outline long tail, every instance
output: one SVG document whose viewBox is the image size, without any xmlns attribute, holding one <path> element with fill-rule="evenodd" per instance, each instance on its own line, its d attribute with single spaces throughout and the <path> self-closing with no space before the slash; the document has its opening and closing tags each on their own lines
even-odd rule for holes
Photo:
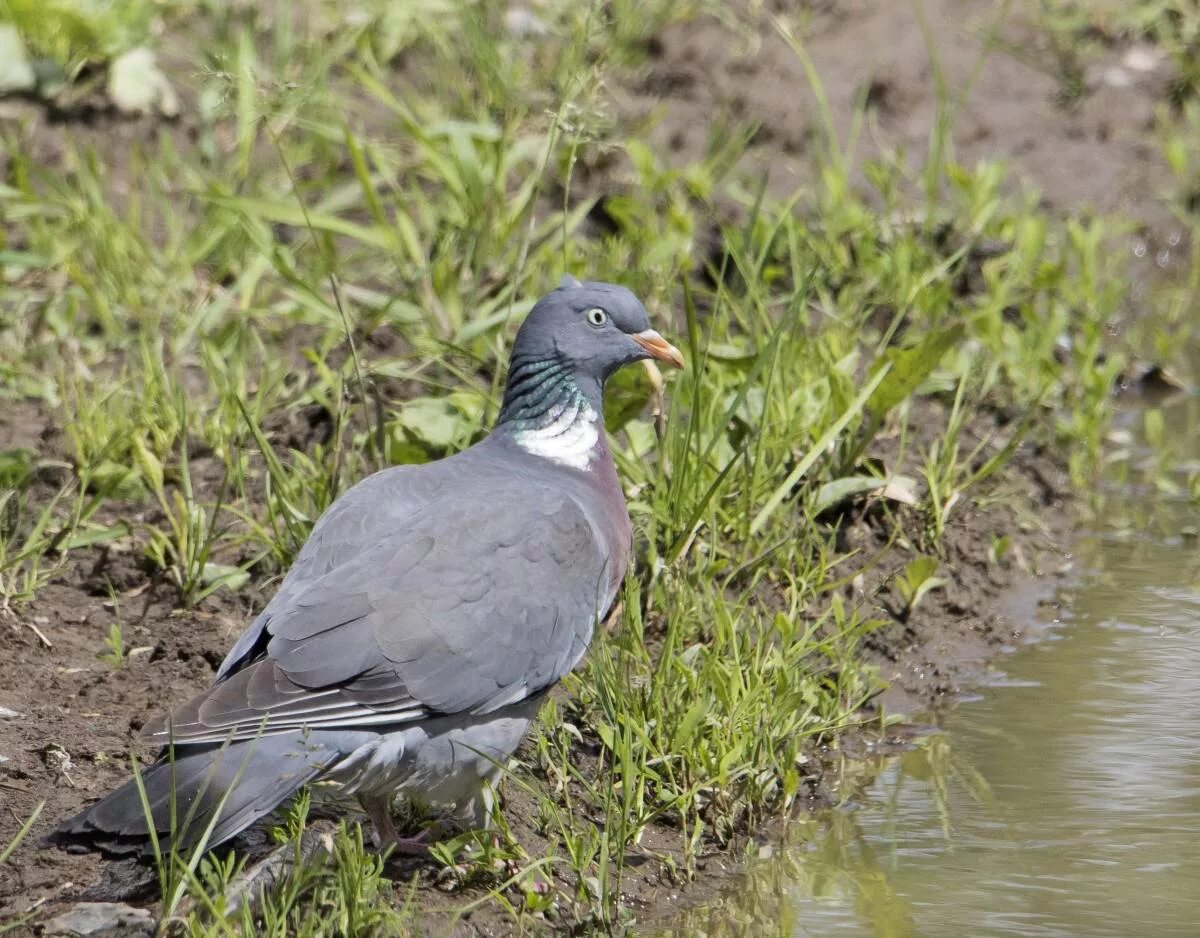
<svg viewBox="0 0 1200 938">
<path fill-rule="evenodd" d="M 144 799 L 134 778 L 95 804 L 66 821 L 46 837 L 46 843 L 95 849 L 111 855 L 150 855 L 153 850 L 147 822 L 147 806 L 164 856 L 170 849 L 188 850 L 203 841 L 207 850 L 232 837 L 289 799 L 300 787 L 325 772 L 344 755 L 344 749 L 333 745 L 329 734 L 303 734 L 297 732 L 236 742 L 223 746 L 177 747 L 172 757 L 165 756 L 140 773 Z"/>
</svg>

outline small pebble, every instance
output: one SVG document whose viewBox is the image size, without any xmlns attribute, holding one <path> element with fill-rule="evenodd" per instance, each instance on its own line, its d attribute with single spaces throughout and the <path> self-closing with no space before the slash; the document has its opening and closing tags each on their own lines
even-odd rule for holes
<svg viewBox="0 0 1200 938">
<path fill-rule="evenodd" d="M 44 761 L 47 767 L 54 775 L 56 780 L 64 780 L 73 788 L 75 784 L 69 773 L 75 766 L 69 752 L 60 745 L 52 743 L 44 747 L 42 751 Z"/>
<path fill-rule="evenodd" d="M 118 933 L 126 938 L 149 936 L 154 933 L 154 920 L 150 911 L 119 903 L 82 902 L 42 924 L 43 934 L 49 936 L 96 936 Z"/>
<path fill-rule="evenodd" d="M 524 7 L 512 7 L 505 14 L 505 26 L 510 36 L 520 39 L 546 35 L 548 33 L 548 29 L 544 22 L 532 11 Z"/>
<path fill-rule="evenodd" d="M 1121 64 L 1127 69 L 1137 72 L 1152 72 L 1157 70 L 1164 60 L 1163 53 L 1154 46 L 1139 44 L 1129 48 L 1121 58 Z"/>
</svg>

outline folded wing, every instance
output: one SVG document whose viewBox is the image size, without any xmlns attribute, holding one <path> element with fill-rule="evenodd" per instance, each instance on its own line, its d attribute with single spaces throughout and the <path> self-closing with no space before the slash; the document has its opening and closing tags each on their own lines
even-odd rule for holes
<svg viewBox="0 0 1200 938">
<path fill-rule="evenodd" d="M 571 495 L 543 489 L 531 500 L 527 484 L 497 481 L 483 494 L 467 492 L 427 500 L 407 517 L 402 527 L 340 554 L 339 562 L 309 578 L 298 576 L 304 554 L 271 603 L 228 657 L 215 685 L 145 732 L 150 738 L 179 744 L 210 743 L 310 729 L 379 727 L 464 711 L 484 713 L 540 692 L 563 676 L 583 656 L 596 621 L 612 602 L 616 578 L 608 568 L 608 550 L 589 516 Z M 338 524 L 361 531 L 369 527 L 347 512 Z M 512 512 L 496 512 L 496 504 L 520 506 Z"/>
</svg>

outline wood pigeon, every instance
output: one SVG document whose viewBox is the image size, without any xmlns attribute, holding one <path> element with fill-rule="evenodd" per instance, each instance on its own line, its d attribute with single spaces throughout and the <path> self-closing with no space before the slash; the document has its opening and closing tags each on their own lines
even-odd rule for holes
<svg viewBox="0 0 1200 938">
<path fill-rule="evenodd" d="M 578 663 L 618 592 L 630 553 L 632 528 L 602 423 L 602 389 L 607 378 L 624 365 L 650 358 L 682 367 L 682 354 L 652 329 L 642 303 L 623 286 L 569 279 L 535 305 L 516 336 L 500 417 L 490 435 L 466 450 L 434 463 L 387 468 L 355 484 L 321 516 L 274 597 L 225 657 L 212 686 L 142 732 L 162 747 L 159 759 L 140 774 L 162 850 L 223 843 L 288 800 L 305 783 L 332 782 L 358 799 L 374 824 L 377 842 L 408 853 L 424 850 L 420 838 L 398 838 L 390 814 L 394 794 L 454 807 L 456 816 L 482 827 L 490 816 L 483 781 L 494 782 L 525 733 L 548 690 Z M 150 852 L 146 812 L 134 779 L 56 828 L 48 841 L 114 855 Z"/>
</svg>

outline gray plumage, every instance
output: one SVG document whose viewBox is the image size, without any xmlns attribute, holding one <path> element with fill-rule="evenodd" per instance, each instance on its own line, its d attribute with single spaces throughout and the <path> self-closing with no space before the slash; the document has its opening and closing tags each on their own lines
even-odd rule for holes
<svg viewBox="0 0 1200 938">
<path fill-rule="evenodd" d="M 497 427 L 477 445 L 436 463 L 383 470 L 352 487 L 322 516 L 272 600 L 228 653 L 211 687 L 144 731 L 146 737 L 173 749 L 141 774 L 160 839 L 184 847 L 197 843 L 212 822 L 208 847 L 222 842 L 288 800 L 304 783 L 333 781 L 367 807 L 381 841 L 396 840 L 388 809 L 394 792 L 447 805 L 480 824 L 487 810 L 478 797 L 483 780 L 494 780 L 520 741 L 546 691 L 580 661 L 597 622 L 613 603 L 629 557 L 630 523 L 600 418 L 603 382 L 621 365 L 650 357 L 682 365 L 680 354 L 651 330 L 642 304 L 628 291 L 610 284 L 568 281 L 533 307 L 514 344 L 505 398 Z M 147 850 L 145 810 L 133 780 L 57 828 L 49 840 L 119 853 Z"/>
</svg>

